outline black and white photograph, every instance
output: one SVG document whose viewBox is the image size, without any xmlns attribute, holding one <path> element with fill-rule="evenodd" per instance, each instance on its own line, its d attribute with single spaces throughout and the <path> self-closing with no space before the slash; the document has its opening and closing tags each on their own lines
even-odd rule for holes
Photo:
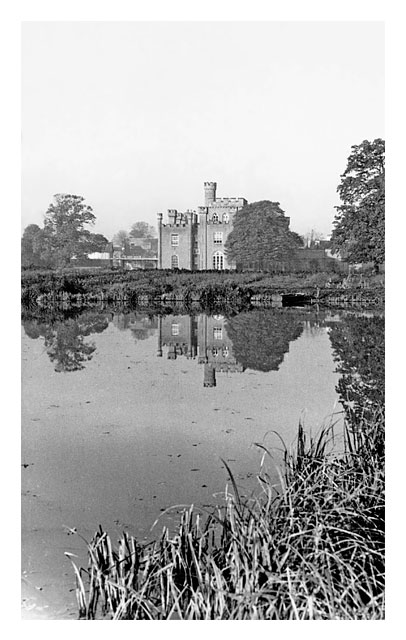
<svg viewBox="0 0 406 640">
<path fill-rule="evenodd" d="M 26 621 L 383 621 L 385 612 L 385 22 L 376 20 L 232 20 L 223 20 L 27 20 L 21 22 L 21 518 L 21 620 Z"/>
</svg>

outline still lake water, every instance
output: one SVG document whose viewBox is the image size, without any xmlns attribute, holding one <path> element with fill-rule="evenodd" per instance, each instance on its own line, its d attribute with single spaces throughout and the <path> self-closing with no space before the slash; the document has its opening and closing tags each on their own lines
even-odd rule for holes
<svg viewBox="0 0 406 640">
<path fill-rule="evenodd" d="M 318 313 L 313 309 L 260 309 L 227 317 L 220 315 L 148 315 L 141 312 L 116 313 L 93 310 L 69 317 L 23 317 L 22 348 L 22 524 L 23 618 L 70 619 L 77 618 L 73 571 L 64 551 L 78 554 L 80 563 L 86 563 L 85 544 L 66 528 L 74 527 L 88 540 L 100 525 L 115 538 L 124 530 L 142 540 L 150 540 L 160 533 L 162 518 L 151 532 L 155 519 L 172 505 L 211 505 L 220 500 L 228 479 L 221 457 L 228 463 L 244 495 L 256 490 L 262 451 L 254 445 L 258 442 L 274 452 L 276 466 L 281 459 L 279 434 L 287 446 L 294 444 L 299 420 L 315 434 L 321 425 L 334 422 L 339 443 L 343 417 L 337 359 L 348 336 L 348 320 L 357 316 L 346 313 Z M 374 318 L 363 317 L 362 336 Z M 277 483 L 277 470 L 271 467 Z"/>
</svg>

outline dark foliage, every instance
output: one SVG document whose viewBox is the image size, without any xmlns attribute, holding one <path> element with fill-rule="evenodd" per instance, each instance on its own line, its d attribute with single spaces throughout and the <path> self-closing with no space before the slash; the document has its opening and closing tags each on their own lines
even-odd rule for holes
<svg viewBox="0 0 406 640">
<path fill-rule="evenodd" d="M 354 145 L 345 170 L 341 177 L 341 182 L 337 189 L 342 203 L 337 209 L 332 237 L 332 249 L 341 252 L 350 263 L 372 262 L 377 266 L 384 262 L 385 242 L 385 142 L 381 139 L 377 139 L 372 142 L 365 140 L 359 145 Z"/>
<path fill-rule="evenodd" d="M 233 228 L 227 239 L 225 247 L 228 259 L 243 268 L 249 268 L 266 269 L 271 267 L 274 262 L 289 261 L 292 255 L 292 251 L 298 246 L 298 236 L 291 233 L 288 227 L 289 221 L 285 216 L 278 202 L 260 201 L 244 206 L 235 214 Z"/>
<path fill-rule="evenodd" d="M 348 316 L 345 320 L 332 326 L 329 334 L 338 371 L 341 375 L 337 388 L 340 399 L 345 409 L 348 420 L 355 424 L 360 421 L 361 417 L 369 419 L 375 414 L 378 409 L 382 410 L 385 400 L 385 349 L 384 318 L 377 316 L 368 317 L 364 316 Z"/>
<path fill-rule="evenodd" d="M 278 370 L 286 352 L 288 352 L 290 342 L 297 339 L 303 331 L 303 322 L 295 315 L 276 309 L 258 309 L 258 310 L 240 313 L 227 321 L 227 334 L 233 344 L 233 353 L 237 361 L 246 368 L 262 371 Z"/>
</svg>

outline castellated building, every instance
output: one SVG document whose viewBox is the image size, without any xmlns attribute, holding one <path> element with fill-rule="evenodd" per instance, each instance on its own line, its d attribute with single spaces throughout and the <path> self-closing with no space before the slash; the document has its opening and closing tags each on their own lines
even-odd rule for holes
<svg viewBox="0 0 406 640">
<path fill-rule="evenodd" d="M 175 208 L 168 210 L 166 222 L 164 224 L 162 212 L 158 214 L 158 269 L 176 269 L 200 270 L 215 269 L 219 270 L 228 269 L 234 269 L 236 265 L 228 261 L 224 247 L 227 238 L 232 229 L 234 216 L 237 211 L 247 204 L 247 200 L 241 197 L 235 198 L 216 198 L 217 182 L 204 182 L 204 206 L 199 206 L 197 211 L 178 212 Z"/>
</svg>

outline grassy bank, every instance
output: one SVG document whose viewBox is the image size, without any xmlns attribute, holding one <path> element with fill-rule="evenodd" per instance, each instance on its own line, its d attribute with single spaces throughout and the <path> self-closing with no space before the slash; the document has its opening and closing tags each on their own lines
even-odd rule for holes
<svg viewBox="0 0 406 640">
<path fill-rule="evenodd" d="M 27 271 L 22 273 L 22 304 L 27 306 L 39 304 L 46 305 L 61 303 L 83 306 L 101 302 L 134 305 L 146 305 L 158 300 L 177 300 L 187 303 L 199 302 L 203 306 L 209 306 L 217 301 L 226 301 L 234 305 L 245 305 L 253 301 L 269 301 L 272 296 L 300 292 L 312 297 L 320 303 L 338 306 L 349 301 L 365 304 L 371 303 L 375 306 L 383 304 L 383 282 L 379 279 L 370 278 L 359 283 L 353 282 L 348 286 L 342 275 L 327 273 L 284 274 L 221 272 L 217 271 L 197 272 L 164 270 L 160 271 L 86 270 L 77 271 L 71 269 L 64 272 L 40 271 Z"/>
<path fill-rule="evenodd" d="M 144 546 L 125 533 L 115 549 L 106 531 L 98 531 L 88 546 L 88 568 L 79 570 L 75 565 L 79 617 L 87 619 L 102 617 L 121 619 L 241 620 L 246 619 L 286 620 L 337 619 L 343 620 L 384 619 L 384 412 L 377 410 L 372 417 L 358 419 L 356 427 L 346 426 L 344 451 L 340 454 L 329 451 L 330 432 L 325 428 L 316 439 L 308 439 L 299 427 L 296 451 L 286 453 L 278 491 L 272 486 L 264 464 L 257 478 L 261 491 L 257 497 L 242 502 L 229 467 L 230 482 L 223 504 L 207 514 L 192 506 L 183 513 L 176 531 L 171 533 L 166 528 L 155 542 Z"/>
</svg>

